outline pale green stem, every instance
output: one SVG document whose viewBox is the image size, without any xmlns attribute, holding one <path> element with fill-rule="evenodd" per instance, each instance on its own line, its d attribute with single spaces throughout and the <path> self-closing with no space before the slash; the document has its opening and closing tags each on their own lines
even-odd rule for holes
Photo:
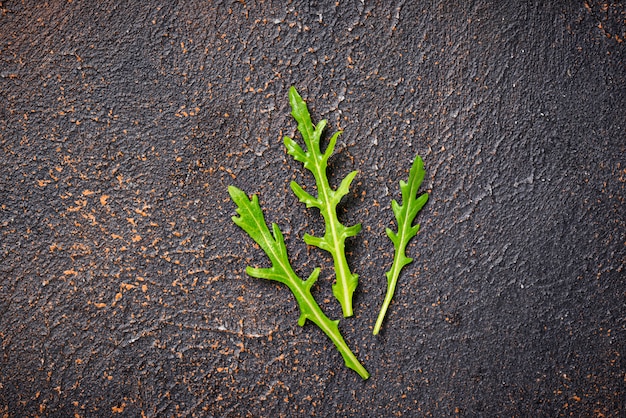
<svg viewBox="0 0 626 418">
<path fill-rule="evenodd" d="M 387 311 L 393 298 L 395 292 L 395 288 L 400 274 L 404 266 L 399 261 L 402 255 L 404 255 L 404 245 L 395 254 L 391 270 L 389 271 L 387 292 L 373 331 L 373 335 L 377 335 L 379 332 L 385 317 Z"/>
</svg>

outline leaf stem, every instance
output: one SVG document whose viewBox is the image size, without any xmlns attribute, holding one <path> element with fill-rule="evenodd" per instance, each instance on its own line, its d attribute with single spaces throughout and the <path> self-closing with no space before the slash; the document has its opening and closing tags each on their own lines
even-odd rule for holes
<svg viewBox="0 0 626 418">
<path fill-rule="evenodd" d="M 377 335 L 380 330 L 391 302 L 395 293 L 396 286 L 402 267 L 397 261 L 399 257 L 398 252 L 394 256 L 394 260 L 391 271 L 387 272 L 388 282 L 388 286 L 383 304 L 380 311 L 373 331 L 373 335 Z"/>
</svg>

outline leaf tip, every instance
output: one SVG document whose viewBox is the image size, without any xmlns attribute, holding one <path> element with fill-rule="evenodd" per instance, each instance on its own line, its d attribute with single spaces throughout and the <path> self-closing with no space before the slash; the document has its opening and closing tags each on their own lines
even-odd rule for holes
<svg viewBox="0 0 626 418">
<path fill-rule="evenodd" d="M 228 192 L 232 199 L 234 200 L 235 196 L 240 192 L 242 192 L 241 189 L 240 189 L 233 185 L 229 185 L 228 188 Z"/>
<path fill-rule="evenodd" d="M 289 88 L 289 101 L 291 105 L 292 108 L 296 108 L 299 104 L 303 102 L 303 100 L 301 96 L 298 92 L 294 85 Z"/>
<path fill-rule="evenodd" d="M 321 267 L 316 267 L 311 273 L 308 278 L 305 282 L 308 289 L 310 290 L 311 288 L 316 282 L 318 278 L 321 271 Z"/>
</svg>

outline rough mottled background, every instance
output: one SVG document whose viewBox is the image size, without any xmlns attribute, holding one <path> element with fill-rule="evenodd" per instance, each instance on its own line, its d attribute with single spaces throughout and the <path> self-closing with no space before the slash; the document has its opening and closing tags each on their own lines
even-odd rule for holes
<svg viewBox="0 0 626 418">
<path fill-rule="evenodd" d="M 625 406 L 626 298 L 624 281 L 626 257 L 626 71 L 625 67 L 626 9 L 623 3 L 569 2 L 474 2 L 271 1 L 1 1 L 0 11 L 0 415 L 10 416 L 362 416 L 366 407 L 372 416 L 618 416 Z M 229 183 L 259 194 L 268 219 L 281 225 L 298 272 L 304 275 L 320 264 L 324 269 L 315 293 L 328 315 L 338 319 L 341 310 L 331 294 L 332 272 L 329 256 L 301 243 L 303 233 L 322 231 L 318 213 L 305 210 L 287 187 L 292 178 L 312 187 L 311 175 L 286 155 L 280 138 L 297 132 L 288 108 L 287 89 L 296 84 L 316 119 L 328 118 L 330 131 L 345 130 L 329 171 L 334 182 L 353 169 L 361 171 L 340 215 L 345 223 L 363 222 L 363 232 L 350 242 L 349 261 L 361 279 L 353 317 L 340 322 L 344 335 L 373 376 L 365 382 L 346 367 L 328 339 L 314 326 L 297 327 L 297 305 L 284 287 L 245 276 L 246 265 L 267 266 L 265 257 L 229 219 L 235 212 L 226 190 Z M 370 335 L 384 292 L 393 249 L 383 230 L 393 222 L 389 205 L 416 152 L 424 157 L 431 200 L 419 216 L 423 228 L 408 250 L 416 261 L 404 272 L 381 336 Z"/>
</svg>

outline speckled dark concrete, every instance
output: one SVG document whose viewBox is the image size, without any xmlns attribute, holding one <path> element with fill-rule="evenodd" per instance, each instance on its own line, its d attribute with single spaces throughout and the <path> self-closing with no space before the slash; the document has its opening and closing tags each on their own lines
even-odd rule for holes
<svg viewBox="0 0 626 418">
<path fill-rule="evenodd" d="M 625 403 L 626 124 L 625 5 L 581 1 L 549 6 L 496 2 L 276 2 L 243 0 L 173 2 L 1 1 L 0 11 L 0 416 L 364 416 L 501 416 L 618 416 Z M 296 133 L 286 97 L 289 86 L 296 84 L 316 119 L 328 118 L 330 131 L 345 130 L 329 172 L 335 181 L 353 169 L 361 170 L 340 215 L 347 224 L 362 222 L 364 229 L 350 244 L 349 262 L 362 281 L 355 299 L 355 317 L 341 321 L 343 335 L 373 376 L 366 382 L 346 367 L 328 339 L 311 324 L 298 328 L 296 305 L 285 287 L 245 276 L 246 265 L 267 266 L 266 258 L 230 220 L 235 211 L 226 191 L 229 183 L 259 194 L 269 220 L 280 224 L 298 272 L 306 276 L 317 265 L 324 267 L 315 293 L 328 316 L 339 319 L 341 309 L 331 295 L 332 271 L 328 256 L 301 243 L 303 233 L 322 231 L 318 213 L 305 210 L 288 188 L 291 179 L 312 186 L 311 175 L 284 153 L 281 137 Z M 427 171 L 424 187 L 432 196 L 419 218 L 423 228 L 408 250 L 416 260 L 403 274 L 381 336 L 370 335 L 384 292 L 393 249 L 383 230 L 391 224 L 390 200 L 399 197 L 397 181 L 406 177 L 414 153 L 423 155 Z"/>
</svg>

